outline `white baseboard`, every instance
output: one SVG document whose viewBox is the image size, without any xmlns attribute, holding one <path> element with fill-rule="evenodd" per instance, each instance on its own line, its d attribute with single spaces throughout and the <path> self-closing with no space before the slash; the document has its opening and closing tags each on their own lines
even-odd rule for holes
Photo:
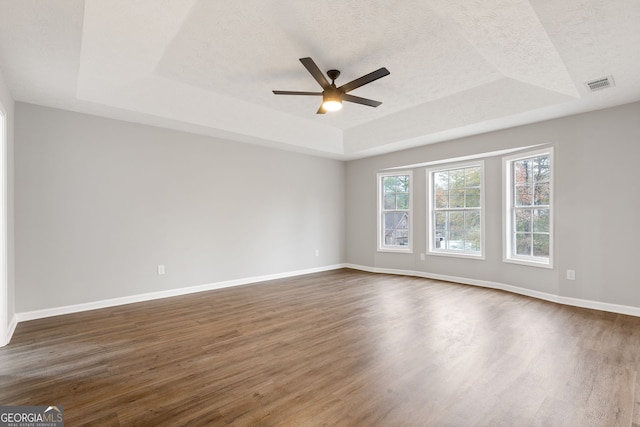
<svg viewBox="0 0 640 427">
<path fill-rule="evenodd" d="M 55 316 L 140 302 L 230 287 L 250 284 L 343 268 L 348 268 L 368 272 L 411 276 L 452 282 L 501 290 L 562 304 L 640 317 L 640 307 L 627 306 L 596 301 L 565 297 L 500 283 L 410 270 L 379 268 L 345 263 L 296 271 L 244 278 L 196 286 L 149 293 L 73 305 L 19 313 L 14 316 L 7 332 L 7 342 L 9 342 L 19 322 Z"/>
<path fill-rule="evenodd" d="M 561 304 L 610 312 L 640 317 L 640 307 L 628 306 L 589 300 L 561 296 L 518 287 L 501 283 L 460 277 L 436 274 L 418 271 L 380 268 L 364 266 L 352 264 L 343 264 L 344 267 L 368 272 L 411 276 L 452 282 L 489 288 L 502 290 L 514 293 Z"/>
<path fill-rule="evenodd" d="M 135 295 L 79 304 L 45 309 L 19 313 L 14 317 L 14 323 L 62 315 L 140 302 L 206 291 L 250 284 L 313 273 L 339 269 L 345 266 L 341 264 L 275 274 L 251 277 L 195 286 Z M 15 324 L 13 328 L 15 331 Z"/>
<path fill-rule="evenodd" d="M 11 321 L 8 326 L 7 332 L 6 343 L 9 343 L 14 333 L 18 323 L 18 316 L 14 315 L 11 320 Z"/>
<path fill-rule="evenodd" d="M 16 316 L 14 315 L 11 320 L 9 324 L 7 325 L 7 329 L 1 332 L 4 332 L 4 336 L 0 336 L 0 347 L 7 345 L 10 341 L 16 328 L 18 321 Z"/>
</svg>

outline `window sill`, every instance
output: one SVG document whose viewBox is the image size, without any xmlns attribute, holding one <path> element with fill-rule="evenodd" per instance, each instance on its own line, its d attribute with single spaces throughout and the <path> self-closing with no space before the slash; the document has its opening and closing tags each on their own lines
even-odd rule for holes
<svg viewBox="0 0 640 427">
<path fill-rule="evenodd" d="M 402 249 L 398 248 L 399 249 L 389 248 L 379 248 L 378 247 L 377 252 L 392 253 L 397 253 L 410 254 L 414 252 L 411 248 L 406 249 Z"/>
<path fill-rule="evenodd" d="M 484 254 L 478 254 L 478 255 L 466 253 L 461 253 L 445 251 L 427 251 L 427 255 L 431 256 L 446 257 L 461 258 L 479 260 L 485 260 Z"/>
<path fill-rule="evenodd" d="M 527 259 L 513 258 L 504 258 L 502 262 L 521 265 L 533 267 L 549 269 L 553 269 L 553 265 L 551 260 L 547 261 L 538 260 L 530 259 L 532 260 Z"/>
</svg>

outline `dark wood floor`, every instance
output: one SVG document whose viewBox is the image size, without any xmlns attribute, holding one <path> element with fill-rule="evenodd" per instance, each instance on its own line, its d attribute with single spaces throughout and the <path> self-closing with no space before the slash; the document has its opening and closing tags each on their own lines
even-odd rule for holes
<svg viewBox="0 0 640 427">
<path fill-rule="evenodd" d="M 508 293 L 417 278 L 341 270 L 20 323 L 10 345 L 0 350 L 0 405 L 64 405 L 66 425 L 180 426 L 184 425 L 337 426 L 640 426 L 639 379 L 640 318 L 564 306 Z"/>
</svg>

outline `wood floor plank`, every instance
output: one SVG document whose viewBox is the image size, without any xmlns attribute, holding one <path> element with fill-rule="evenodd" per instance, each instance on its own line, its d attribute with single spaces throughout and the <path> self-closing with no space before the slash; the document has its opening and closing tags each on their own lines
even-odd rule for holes
<svg viewBox="0 0 640 427">
<path fill-rule="evenodd" d="M 64 405 L 67 425 L 144 426 L 208 425 L 265 426 L 564 426 L 640 426 L 640 318 L 565 306 L 495 290 L 418 278 L 367 273 L 344 269 L 20 323 L 10 344 L 0 350 L 0 405 Z"/>
</svg>

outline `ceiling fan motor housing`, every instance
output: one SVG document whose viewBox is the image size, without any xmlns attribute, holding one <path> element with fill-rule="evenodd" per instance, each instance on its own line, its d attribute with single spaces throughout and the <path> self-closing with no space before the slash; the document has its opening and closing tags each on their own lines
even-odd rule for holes
<svg viewBox="0 0 640 427">
<path fill-rule="evenodd" d="M 332 69 L 327 71 L 327 76 L 332 80 L 332 84 L 334 84 L 334 82 L 339 76 L 340 75 L 340 71 L 338 70 Z"/>
<path fill-rule="evenodd" d="M 323 102 L 334 100 L 341 100 L 342 95 L 342 91 L 341 91 L 337 88 L 334 85 L 333 87 L 329 87 L 323 91 Z"/>
</svg>

